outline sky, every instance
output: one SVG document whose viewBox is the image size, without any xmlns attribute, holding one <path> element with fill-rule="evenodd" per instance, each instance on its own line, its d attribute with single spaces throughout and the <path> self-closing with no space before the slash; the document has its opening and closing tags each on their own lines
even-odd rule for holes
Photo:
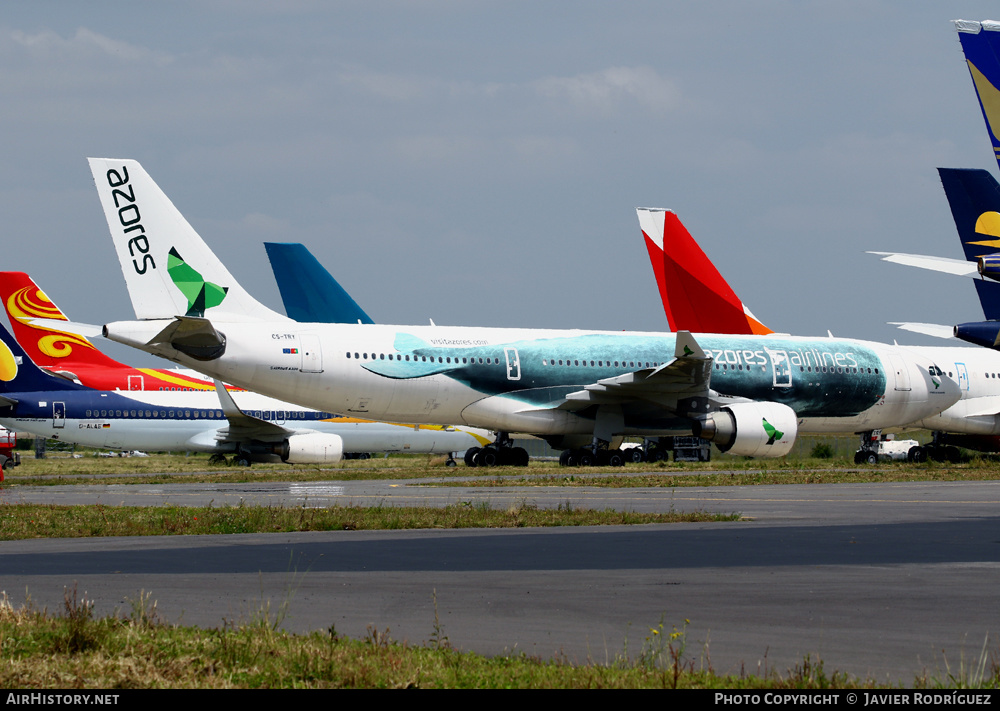
<svg viewBox="0 0 1000 711">
<path fill-rule="evenodd" d="M 882 263 L 866 249 L 962 257 L 935 167 L 997 169 L 952 19 L 1000 19 L 995 2 L 869 2 L 478 2 L 426 1 L 83 3 L 7 2 L 0 20 L 0 214 L 3 218 L 4 270 L 27 271 L 71 319 L 95 324 L 134 317 L 85 157 L 137 159 L 249 292 L 281 312 L 263 241 L 303 242 L 378 323 L 667 331 L 634 207 L 673 208 L 755 316 L 776 331 L 934 345 L 942 341 L 897 330 L 886 321 L 960 322 L 982 318 L 972 285 L 963 279 Z M 140 364 L 152 358 L 114 346 L 111 355 Z"/>
</svg>

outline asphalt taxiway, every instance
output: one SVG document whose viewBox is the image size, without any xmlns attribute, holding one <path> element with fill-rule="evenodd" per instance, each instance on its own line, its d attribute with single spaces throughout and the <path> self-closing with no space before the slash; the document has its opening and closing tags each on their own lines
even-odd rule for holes
<svg viewBox="0 0 1000 711">
<path fill-rule="evenodd" d="M 231 504 L 322 506 L 341 504 L 440 505 L 458 502 L 651 510 L 703 510 L 741 513 L 748 520 L 724 523 L 506 530 L 442 530 L 43 540 L 0 543 L 0 586 L 17 604 L 28 592 L 36 604 L 59 609 L 65 585 L 87 592 L 99 613 L 128 609 L 141 590 L 151 593 L 161 615 L 170 621 L 206 625 L 251 618 L 269 601 L 272 612 L 287 601 L 286 628 L 300 631 L 334 628 L 341 634 L 363 637 L 370 626 L 417 644 L 430 638 L 435 628 L 435 603 L 442 633 L 458 648 L 493 654 L 507 651 L 606 662 L 625 652 L 636 655 L 653 626 L 687 626 L 687 656 L 723 672 L 785 670 L 808 655 L 834 669 L 910 683 L 916 674 L 944 675 L 977 662 L 984 647 L 996 653 L 1000 622 L 996 593 L 1000 579 L 1000 482 L 963 482 L 625 489 L 586 487 L 430 487 L 419 481 L 331 482 L 303 484 L 10 487 L 0 490 L 0 502 Z"/>
</svg>

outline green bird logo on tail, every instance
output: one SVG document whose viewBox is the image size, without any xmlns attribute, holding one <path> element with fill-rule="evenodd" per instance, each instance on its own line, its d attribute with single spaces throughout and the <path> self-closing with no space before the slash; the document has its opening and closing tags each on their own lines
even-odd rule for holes
<svg viewBox="0 0 1000 711">
<path fill-rule="evenodd" d="M 784 433 L 778 430 L 773 426 L 764 418 L 762 418 L 762 424 L 766 434 L 770 437 L 766 444 L 768 445 L 772 445 L 783 437 Z"/>
<path fill-rule="evenodd" d="M 206 309 L 220 305 L 228 292 L 228 287 L 223 287 L 213 283 L 205 281 L 200 273 L 185 262 L 175 248 L 171 248 L 168 254 L 168 273 L 174 283 L 186 298 L 188 302 L 188 309 L 185 316 L 203 317 Z"/>
</svg>

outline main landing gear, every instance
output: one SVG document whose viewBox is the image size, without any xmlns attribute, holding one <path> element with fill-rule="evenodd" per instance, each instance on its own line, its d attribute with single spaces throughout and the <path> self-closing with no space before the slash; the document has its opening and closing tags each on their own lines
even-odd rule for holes
<svg viewBox="0 0 1000 711">
<path fill-rule="evenodd" d="M 513 441 L 506 432 L 498 432 L 494 443 L 483 448 L 473 447 L 466 451 L 464 459 L 466 466 L 473 467 L 512 466 L 527 467 L 529 460 L 529 456 L 525 448 L 513 446 Z"/>
</svg>

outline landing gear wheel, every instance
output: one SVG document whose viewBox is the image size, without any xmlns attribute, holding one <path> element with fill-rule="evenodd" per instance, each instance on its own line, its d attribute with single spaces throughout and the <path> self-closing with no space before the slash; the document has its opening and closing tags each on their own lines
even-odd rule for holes
<svg viewBox="0 0 1000 711">
<path fill-rule="evenodd" d="M 626 462 L 637 463 L 641 463 L 645 460 L 644 454 L 642 449 L 638 447 L 634 447 L 623 451 L 623 455 Z"/>
<path fill-rule="evenodd" d="M 474 460 L 477 467 L 492 467 L 497 465 L 498 458 L 497 451 L 491 447 L 483 447 L 476 455 Z"/>
<path fill-rule="evenodd" d="M 921 463 L 926 461 L 926 452 L 920 446 L 913 446 L 908 452 L 907 457 L 908 461 L 915 463 Z"/>
<path fill-rule="evenodd" d="M 572 451 L 567 449 L 562 451 L 559 458 L 559 464 L 564 467 L 575 466 L 575 461 L 573 460 Z"/>
<path fill-rule="evenodd" d="M 578 461 L 580 466 L 589 467 L 595 466 L 597 463 L 595 455 L 591 452 L 587 450 L 580 450 Z"/>
<path fill-rule="evenodd" d="M 233 463 L 238 466 L 243 467 L 250 467 L 251 465 L 250 460 L 244 457 L 240 457 L 236 459 L 235 458 Z"/>
<path fill-rule="evenodd" d="M 219 464 L 227 464 L 228 461 L 225 455 L 216 453 L 211 455 L 208 461 L 209 463 L 214 465 Z"/>
<path fill-rule="evenodd" d="M 464 459 L 466 466 L 471 467 L 476 467 L 477 465 L 475 459 L 476 455 L 479 453 L 481 448 L 476 447 L 472 447 L 465 452 Z"/>
<path fill-rule="evenodd" d="M 516 447 L 511 450 L 512 460 L 512 465 L 518 467 L 527 467 L 530 459 L 527 450 L 521 447 Z"/>
<path fill-rule="evenodd" d="M 621 467 L 625 465 L 625 458 L 621 452 L 615 451 L 611 452 L 608 460 L 608 466 L 615 467 Z"/>
<path fill-rule="evenodd" d="M 455 459 L 451 457 L 450 457 L 446 460 L 445 465 L 447 467 L 453 467 L 457 466 L 457 463 Z"/>
</svg>

